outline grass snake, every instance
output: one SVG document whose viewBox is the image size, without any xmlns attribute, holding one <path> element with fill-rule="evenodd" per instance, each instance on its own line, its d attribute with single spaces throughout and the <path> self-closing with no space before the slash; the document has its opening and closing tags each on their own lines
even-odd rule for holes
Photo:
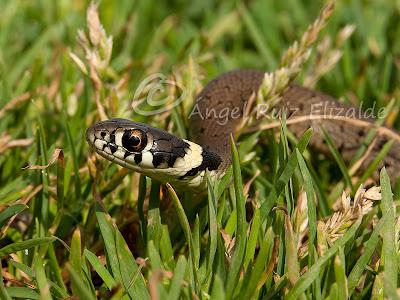
<svg viewBox="0 0 400 300">
<path fill-rule="evenodd" d="M 256 70 L 234 70 L 221 75 L 207 84 L 196 98 L 196 113 L 190 116 L 189 121 L 191 141 L 180 138 L 165 131 L 143 124 L 123 119 L 114 119 L 98 122 L 86 130 L 86 138 L 90 146 L 101 156 L 122 166 L 144 174 L 162 182 L 168 182 L 178 189 L 192 191 L 205 190 L 205 172 L 208 168 L 213 179 L 218 179 L 230 164 L 231 159 L 229 137 L 230 133 L 234 134 L 241 123 L 246 110 L 245 105 L 258 90 L 264 78 L 264 73 Z M 277 108 L 286 108 L 288 121 L 296 117 L 305 117 L 302 122 L 295 122 L 288 127 L 298 138 L 309 126 L 315 129 L 310 145 L 315 150 L 329 155 L 330 151 L 321 129 L 322 124 L 345 161 L 350 162 L 373 126 L 374 119 L 354 112 L 359 112 L 356 108 L 339 102 L 331 96 L 297 85 L 290 85 L 283 94 Z M 400 144 L 397 133 L 384 127 L 369 147 L 363 158 L 360 170 L 364 170 L 368 167 L 387 141 L 394 139 L 392 147 L 379 166 L 385 165 L 392 180 L 396 179 L 397 171 L 400 165 Z M 231 116 L 224 123 L 214 116 L 224 109 L 237 113 Z M 335 115 L 335 118 L 313 118 L 309 116 L 320 115 Z M 206 113 L 212 109 L 216 114 Z M 346 122 L 350 119 L 357 122 Z M 360 120 L 362 126 L 357 125 Z"/>
</svg>

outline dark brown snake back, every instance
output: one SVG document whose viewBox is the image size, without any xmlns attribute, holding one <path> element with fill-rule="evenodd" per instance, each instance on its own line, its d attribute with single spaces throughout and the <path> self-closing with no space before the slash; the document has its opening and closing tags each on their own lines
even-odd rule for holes
<svg viewBox="0 0 400 300">
<path fill-rule="evenodd" d="M 236 70 L 223 74 L 210 82 L 198 96 L 195 106 L 190 117 L 190 126 L 193 140 L 198 143 L 221 155 L 225 166 L 229 165 L 230 159 L 229 134 L 234 133 L 242 121 L 242 117 L 251 96 L 256 94 L 263 79 L 264 73 L 256 70 Z M 311 146 L 314 150 L 329 155 L 330 153 L 322 133 L 321 127 L 326 129 L 345 161 L 350 162 L 363 142 L 370 128 L 360 126 L 340 120 L 306 120 L 289 126 L 290 131 L 299 137 L 310 127 L 315 130 L 311 141 Z M 339 102 L 333 97 L 296 85 L 291 85 L 283 95 L 283 99 L 276 109 L 285 108 L 288 120 L 295 117 L 315 115 L 354 116 L 359 119 L 373 123 L 373 119 L 367 118 L 357 109 Z M 396 171 L 400 168 L 400 142 L 396 139 L 390 151 L 379 167 L 385 166 L 393 183 L 398 175 Z M 367 168 L 385 143 L 390 139 L 387 135 L 378 135 L 374 145 L 360 168 L 361 172 Z M 378 171 L 373 175 L 377 179 Z"/>
</svg>

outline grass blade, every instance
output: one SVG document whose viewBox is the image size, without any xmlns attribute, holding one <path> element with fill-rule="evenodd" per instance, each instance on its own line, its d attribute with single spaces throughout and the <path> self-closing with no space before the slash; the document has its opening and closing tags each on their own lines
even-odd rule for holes
<svg viewBox="0 0 400 300">
<path fill-rule="evenodd" d="M 266 220 L 266 217 L 270 212 L 272 208 L 275 204 L 277 199 L 292 176 L 294 171 L 297 166 L 297 155 L 294 151 L 289 157 L 286 165 L 282 173 L 276 182 L 268 197 L 265 202 L 261 206 L 260 210 L 261 216 L 261 220 Z M 313 133 L 311 128 L 304 133 L 299 142 L 296 148 L 298 149 L 300 153 L 303 153 L 310 141 Z"/>
<path fill-rule="evenodd" d="M 316 207 L 314 203 L 314 192 L 311 174 L 308 169 L 303 157 L 297 148 L 296 150 L 297 158 L 301 174 L 302 174 L 305 190 L 307 197 L 307 209 L 308 213 L 309 233 L 309 244 L 313 244 L 316 236 L 317 226 Z"/>
<path fill-rule="evenodd" d="M 262 35 L 257 25 L 254 21 L 244 5 L 240 5 L 239 8 L 240 7 L 239 11 L 241 12 L 241 16 L 244 23 L 246 27 L 249 32 L 252 39 L 254 43 L 258 49 L 263 58 L 263 60 L 265 63 L 266 61 L 269 66 L 273 66 L 276 65 L 276 61 L 273 56 L 270 49 L 265 45 L 265 40 Z"/>
<path fill-rule="evenodd" d="M 355 289 L 359 281 L 361 276 L 370 260 L 379 242 L 379 235 L 380 231 L 384 224 L 384 220 L 382 218 L 374 229 L 369 239 L 365 242 L 364 247 L 364 252 L 357 261 L 350 273 L 347 279 L 348 283 L 348 287 L 349 295 L 351 296 Z"/>
<path fill-rule="evenodd" d="M 168 299 L 173 300 L 178 300 L 181 293 L 182 286 L 182 282 L 185 276 L 185 272 L 187 264 L 187 260 L 184 256 L 180 256 L 178 259 L 174 272 L 174 275 L 171 281 L 170 287 L 168 295 Z"/>
<path fill-rule="evenodd" d="M 160 270 L 163 269 L 163 268 L 160 256 L 158 251 L 155 247 L 153 239 L 148 242 L 148 255 L 151 265 L 153 271 L 155 271 L 155 272 Z"/>
<path fill-rule="evenodd" d="M 82 289 L 81 288 L 81 285 L 85 285 L 85 289 L 88 289 L 88 284 L 84 275 L 82 268 L 83 263 L 82 261 L 81 252 L 82 254 L 81 245 L 81 235 L 80 230 L 81 229 L 77 228 L 72 235 L 70 253 L 70 266 L 71 270 L 73 270 L 75 276 L 77 276 L 80 278 L 79 283 L 79 287 L 75 285 L 75 281 L 72 281 L 72 290 L 74 294 L 78 294 L 78 290 Z"/>
<path fill-rule="evenodd" d="M 86 258 L 92 266 L 93 268 L 100 277 L 104 282 L 108 289 L 110 290 L 118 284 L 116 282 L 112 276 L 108 271 L 102 264 L 96 255 L 92 252 L 86 249 L 85 248 L 84 253 L 84 254 Z"/>
<path fill-rule="evenodd" d="M 215 192 L 212 186 L 208 172 L 207 173 L 208 199 L 208 204 L 209 226 L 209 249 L 207 259 L 207 268 L 206 279 L 212 273 L 212 269 L 214 262 L 215 255 L 217 250 L 218 226 L 216 214 L 217 210 L 216 205 L 216 197 Z"/>
<path fill-rule="evenodd" d="M 13 298 L 14 299 L 18 298 L 25 299 L 40 299 L 40 295 L 37 292 L 30 288 L 22 287 L 9 287 L 5 288 L 9 296 Z"/>
<path fill-rule="evenodd" d="M 2 227 L 7 220 L 16 215 L 28 207 L 24 204 L 17 204 L 8 207 L 2 211 L 1 210 L 0 217 L 0 227 Z"/>
<path fill-rule="evenodd" d="M 40 298 L 46 300 L 51 300 L 52 298 L 50 292 L 50 286 L 47 279 L 44 267 L 43 261 L 40 255 L 35 255 L 33 260 L 34 268 L 38 290 L 40 291 Z"/>
<path fill-rule="evenodd" d="M 297 241 L 289 215 L 285 213 L 285 221 L 284 219 L 285 227 L 284 225 L 285 233 L 285 260 L 287 271 L 287 276 L 289 281 L 293 286 L 297 282 L 300 276 L 300 266 L 298 261 L 297 252 Z"/>
<path fill-rule="evenodd" d="M 190 266 L 193 278 L 192 286 L 194 287 L 197 294 L 199 290 L 199 285 L 197 277 L 197 273 L 195 259 L 195 253 L 193 239 L 189 223 L 182 205 L 179 200 L 179 199 L 171 185 L 168 182 L 166 185 L 170 196 L 172 200 L 181 226 L 184 232 L 185 237 L 189 247 L 189 254 L 190 262 L 191 266 Z"/>
<path fill-rule="evenodd" d="M 92 294 L 90 290 L 87 286 L 82 280 L 81 277 L 71 265 L 66 265 L 66 269 L 68 270 L 70 276 L 71 282 L 74 287 L 74 295 L 79 297 L 79 299 L 92 300 L 96 299 L 95 295 Z"/>
<path fill-rule="evenodd" d="M 30 279 L 34 278 L 35 276 L 34 271 L 28 266 L 22 263 L 20 263 L 14 260 L 10 259 L 8 262 L 14 266 L 16 268 L 23 272 L 28 276 L 30 277 Z"/>
<path fill-rule="evenodd" d="M 215 277 L 211 295 L 211 299 L 226 299 L 225 291 L 224 287 L 223 282 L 219 276 L 217 274 Z"/>
<path fill-rule="evenodd" d="M 328 147 L 332 154 L 337 164 L 341 171 L 343 176 L 346 183 L 351 189 L 354 194 L 355 190 L 355 189 L 353 185 L 347 168 L 343 159 L 335 145 L 325 128 L 321 126 L 322 131 L 326 142 L 327 142 Z"/>
<path fill-rule="evenodd" d="M 103 212 L 96 212 L 97 217 L 104 242 L 106 250 L 108 262 L 111 268 L 114 278 L 117 282 L 122 284 L 126 291 L 131 297 L 141 299 L 147 299 L 149 296 L 143 277 L 139 275 L 140 271 L 127 245 L 118 229 L 113 224 L 111 218 Z"/>
<path fill-rule="evenodd" d="M 0 269 L 0 293 L 1 299 L 7 300 L 11 300 L 12 299 L 7 291 L 6 287 L 5 289 L 4 281 L 2 273 L 3 272 L 1 266 Z"/>
<path fill-rule="evenodd" d="M 139 183 L 139 187 L 137 205 L 137 210 L 140 221 L 140 226 L 143 242 L 147 242 L 147 231 L 146 220 L 144 214 L 144 203 L 146 196 L 146 176 L 144 175 L 140 175 Z"/>
<path fill-rule="evenodd" d="M 372 174 L 378 170 L 379 165 L 384 159 L 389 152 L 395 140 L 391 140 L 386 143 L 385 144 L 375 157 L 363 174 L 360 178 L 357 184 L 358 186 L 366 181 Z"/>
<path fill-rule="evenodd" d="M 249 276 L 248 284 L 243 286 L 242 287 L 239 298 L 244 299 L 251 299 L 257 289 L 257 285 L 265 269 L 267 263 L 269 259 L 269 253 L 271 248 L 271 244 L 269 240 L 265 239 L 261 245 L 260 244 L 260 249 L 254 265 L 249 274 L 246 274 L 246 277 Z"/>
<path fill-rule="evenodd" d="M 75 173 L 74 180 L 75 190 L 75 194 L 76 200 L 80 199 L 81 193 L 81 182 L 79 176 L 79 168 L 78 161 L 79 163 L 77 152 L 76 150 L 77 146 L 76 142 L 73 141 L 71 130 L 65 114 L 63 114 L 63 119 L 66 137 L 67 137 L 68 144 L 71 150 L 73 164 L 73 168 Z"/>
<path fill-rule="evenodd" d="M 174 254 L 168 229 L 168 225 L 162 225 L 162 233 L 160 243 L 160 254 L 164 263 L 164 265 L 170 267 L 168 268 L 172 269 L 175 267 Z"/>
<path fill-rule="evenodd" d="M 345 267 L 345 257 L 344 252 L 342 247 L 340 247 L 338 253 L 339 254 L 335 256 L 334 263 L 334 270 L 336 281 L 336 283 L 338 287 L 338 295 L 339 299 L 348 299 L 348 287 L 346 274 Z"/>
<path fill-rule="evenodd" d="M 382 254 L 381 258 L 383 263 L 383 269 L 385 280 L 384 279 L 385 291 L 388 287 L 391 288 L 397 288 L 398 265 L 398 261 L 396 248 L 395 235 L 395 214 L 392 191 L 391 190 L 390 180 L 387 173 L 385 168 L 383 168 L 380 173 L 380 178 L 382 198 L 381 204 L 382 214 L 382 218 L 384 218 L 385 225 L 383 228 L 381 233 L 383 242 L 382 247 Z M 386 296 L 390 297 L 389 295 Z"/>
<path fill-rule="evenodd" d="M 314 265 L 301 277 L 287 295 L 286 299 L 297 299 L 312 283 L 319 275 L 322 267 L 326 264 L 333 255 L 338 251 L 339 247 L 344 247 L 349 240 L 353 238 L 362 220 L 359 220 L 354 223 L 346 233 L 339 239 L 336 242 L 331 248 L 327 250 L 324 256 L 318 259 Z"/>
<path fill-rule="evenodd" d="M 231 134 L 230 140 L 232 159 L 232 164 L 234 180 L 235 196 L 236 202 L 237 220 L 235 240 L 235 247 L 230 267 L 228 274 L 226 285 L 226 298 L 229 299 L 232 297 L 238 280 L 244 257 L 245 250 L 247 237 L 246 234 L 246 229 L 247 225 L 246 223 L 245 200 L 243 193 L 243 188 L 239 158 L 233 137 Z"/>
<path fill-rule="evenodd" d="M 245 270 L 248 266 L 250 262 L 250 261 L 254 259 L 258 236 L 259 235 L 260 223 L 260 210 L 257 206 L 255 209 L 250 232 L 248 240 L 246 247 L 246 251 L 243 265 Z"/>
<path fill-rule="evenodd" d="M 11 244 L 4 247 L 0 249 L 0 257 L 3 257 L 10 254 L 15 252 L 32 248 L 36 246 L 53 242 L 56 239 L 53 237 L 45 237 L 41 238 L 34 238 L 29 240 L 17 242 Z"/>
<path fill-rule="evenodd" d="M 160 201 L 160 183 L 153 180 L 151 187 L 149 205 L 147 216 L 147 239 L 148 237 L 147 243 L 152 240 L 153 240 L 155 246 L 158 251 L 159 248 L 159 242 L 161 238 L 161 234 L 162 230 L 161 226 L 160 207 L 159 209 Z"/>
</svg>

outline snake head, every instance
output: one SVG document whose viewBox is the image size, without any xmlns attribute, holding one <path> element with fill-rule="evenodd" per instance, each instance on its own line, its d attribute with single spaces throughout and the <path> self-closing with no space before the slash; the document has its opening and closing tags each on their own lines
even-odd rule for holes
<svg viewBox="0 0 400 300">
<path fill-rule="evenodd" d="M 144 174 L 154 179 L 164 182 L 169 182 L 180 189 L 185 190 L 190 190 L 198 188 L 204 189 L 205 185 L 205 170 L 216 171 L 221 163 L 221 159 L 218 155 L 211 152 L 197 144 L 180 138 L 165 131 L 144 124 L 122 119 L 112 119 L 96 123 L 86 130 L 86 139 L 89 145 L 99 154 L 105 158 L 125 167 Z"/>
</svg>

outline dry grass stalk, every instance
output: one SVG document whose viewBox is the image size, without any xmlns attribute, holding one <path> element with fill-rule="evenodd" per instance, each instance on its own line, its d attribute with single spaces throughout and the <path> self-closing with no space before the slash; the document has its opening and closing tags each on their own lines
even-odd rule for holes
<svg viewBox="0 0 400 300">
<path fill-rule="evenodd" d="M 63 165 L 64 163 L 64 154 L 62 149 L 60 148 L 56 148 L 53 152 L 48 164 L 44 165 L 30 165 L 24 168 L 24 170 L 40 170 L 47 169 L 58 161 Z"/>
<path fill-rule="evenodd" d="M 298 236 L 298 246 L 297 244 L 298 249 L 300 249 L 302 245 L 303 240 L 307 238 L 308 234 L 309 223 L 308 214 L 307 199 L 307 195 L 304 189 L 305 188 L 302 188 L 299 193 L 297 199 L 297 203 L 294 214 L 294 229 L 295 231 Z M 301 257 L 303 257 L 299 255 L 305 255 L 300 252 L 298 254 L 300 258 Z M 306 246 L 305 250 L 309 249 Z"/>
<path fill-rule="evenodd" d="M 10 135 L 9 135 L 6 133 L 1 136 L 0 137 L 0 154 L 2 154 L 6 152 L 7 150 L 18 147 L 29 147 L 33 142 L 33 138 L 20 139 L 16 139 L 12 140 Z"/>
<path fill-rule="evenodd" d="M 350 169 L 349 171 L 349 175 L 354 176 L 357 172 L 361 167 L 365 161 L 371 154 L 372 151 L 376 145 L 378 139 L 375 137 L 370 144 L 365 152 L 360 159 L 358 159 Z"/>
<path fill-rule="evenodd" d="M 0 118 L 4 116 L 5 115 L 7 111 L 11 110 L 18 106 L 18 105 L 27 101 L 31 99 L 32 95 L 32 93 L 30 92 L 26 92 L 14 98 L 3 107 L 0 110 Z"/>
<path fill-rule="evenodd" d="M 317 236 L 318 252 L 321 256 L 327 249 L 333 245 L 335 241 L 345 234 L 348 229 L 359 219 L 371 211 L 374 201 L 380 201 L 381 199 L 380 186 L 374 186 L 365 190 L 361 184 L 355 195 L 353 201 L 350 196 L 346 195 L 344 190 L 338 204 L 334 204 L 333 207 L 337 207 L 337 211 L 325 221 L 319 219 L 317 226 Z M 309 225 L 306 218 L 305 223 L 297 233 L 299 235 L 298 254 L 299 258 L 304 258 L 308 253 L 308 240 L 301 242 L 307 234 L 308 236 L 308 227 L 304 229 L 304 225 Z M 305 206 L 301 212 L 296 212 L 296 214 L 307 214 L 307 207 Z M 304 222 L 304 217 L 300 219 Z"/>
<path fill-rule="evenodd" d="M 400 217 L 399 215 L 396 219 L 395 230 L 395 240 L 397 253 L 399 256 L 400 252 Z"/>
<path fill-rule="evenodd" d="M 378 126 L 374 123 L 368 121 L 344 116 L 326 115 L 320 115 L 314 114 L 312 115 L 308 115 L 290 118 L 291 119 L 286 120 L 286 124 L 288 125 L 305 122 L 305 121 L 322 120 L 333 120 L 345 122 L 350 124 L 356 127 L 373 128 L 377 130 L 377 135 L 385 136 L 396 141 L 400 142 L 400 138 L 399 134 L 388 128 L 383 126 Z M 281 121 L 277 121 L 272 123 L 260 124 L 249 128 L 244 131 L 248 133 L 262 130 L 266 130 L 281 127 Z"/>
<path fill-rule="evenodd" d="M 359 219 L 368 213 L 372 208 L 373 202 L 381 200 L 381 192 L 379 186 L 373 186 L 367 190 L 360 186 L 355 195 L 353 200 L 343 192 L 341 199 L 341 209 L 333 214 L 327 221 L 322 223 L 326 236 L 326 240 L 330 247 L 339 238 Z"/>
<path fill-rule="evenodd" d="M 341 58 L 343 53 L 341 49 L 346 41 L 349 39 L 355 30 L 355 25 L 345 25 L 339 32 L 336 37 L 336 43 L 332 48 L 332 41 L 329 36 L 325 36 L 321 42 L 317 45 L 316 54 L 316 60 L 312 67 L 312 68 L 304 80 L 304 85 L 310 88 L 314 88 L 319 79 L 333 68 Z"/>
<path fill-rule="evenodd" d="M 271 103 L 271 108 L 281 99 L 281 95 L 288 86 L 298 74 L 301 70 L 301 68 L 308 59 L 310 55 L 312 46 L 315 42 L 321 30 L 324 28 L 334 9 L 334 1 L 329 1 L 321 11 L 314 23 L 309 26 L 302 36 L 300 40 L 293 43 L 284 54 L 281 59 L 280 68 L 271 73 L 265 73 L 265 76 L 258 93 L 258 100 L 261 104 L 266 102 Z"/>
<path fill-rule="evenodd" d="M 15 201 L 17 202 L 14 203 L 27 205 L 43 188 L 42 184 L 35 187 L 31 186 L 29 186 L 30 189 L 29 194 L 25 195 L 22 199 Z M 3 227 L 0 232 L 0 238 L 4 238 L 6 234 L 8 229 L 14 221 L 18 216 L 18 214 L 17 214 L 13 216 L 12 216 Z M 30 224 L 25 224 L 22 222 L 18 225 L 19 229 L 21 232 L 25 232 L 25 231 L 29 225 Z M 27 223 L 30 223 L 31 219 L 30 221 Z"/>
<path fill-rule="evenodd" d="M 84 61 L 77 55 L 72 52 L 69 54 L 71 58 L 82 72 L 83 74 L 88 75 L 91 80 L 94 90 L 95 101 L 100 119 L 105 120 L 107 117 L 103 104 L 101 102 L 101 92 L 103 85 L 101 78 L 101 74 L 112 73 L 112 71 L 109 66 L 112 52 L 113 42 L 112 37 L 107 35 L 100 21 L 98 11 L 98 5 L 92 2 L 87 9 L 87 23 L 88 33 L 86 33 L 82 30 L 78 30 L 77 40 L 85 54 L 85 59 Z"/>
</svg>

